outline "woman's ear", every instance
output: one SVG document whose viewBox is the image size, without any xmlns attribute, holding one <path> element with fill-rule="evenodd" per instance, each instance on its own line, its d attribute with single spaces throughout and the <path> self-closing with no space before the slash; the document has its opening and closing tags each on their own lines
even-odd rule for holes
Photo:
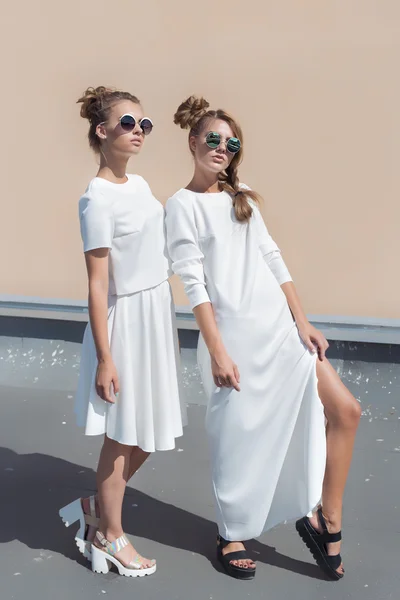
<svg viewBox="0 0 400 600">
<path fill-rule="evenodd" d="M 196 149 L 196 136 L 191 136 L 189 139 L 189 146 L 190 150 L 194 153 Z"/>
<path fill-rule="evenodd" d="M 105 127 L 103 123 L 100 124 L 96 126 L 96 135 L 101 139 L 106 139 L 107 137 L 106 131 Z"/>
</svg>

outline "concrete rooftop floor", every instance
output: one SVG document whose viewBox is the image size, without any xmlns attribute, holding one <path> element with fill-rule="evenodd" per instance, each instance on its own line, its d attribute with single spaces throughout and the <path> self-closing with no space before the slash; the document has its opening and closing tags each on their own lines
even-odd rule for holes
<svg viewBox="0 0 400 600">
<path fill-rule="evenodd" d="M 400 593 L 400 363 L 331 359 L 334 365 L 349 388 L 362 403 L 363 413 L 345 500 L 343 554 L 346 570 L 345 579 L 336 583 L 325 581 L 291 524 L 282 525 L 247 546 L 259 564 L 256 579 L 250 582 L 238 582 L 224 575 L 215 563 L 215 524 L 210 486 L 207 447 L 204 429 L 205 400 L 195 363 L 195 350 L 183 348 L 182 367 L 189 411 L 189 424 L 175 451 L 154 454 L 129 484 L 124 505 L 125 532 L 134 537 L 138 548 L 144 555 L 157 558 L 158 568 L 156 575 L 141 579 L 127 579 L 116 574 L 94 575 L 74 545 L 72 528 L 66 530 L 58 516 L 58 509 L 76 497 L 93 493 L 100 438 L 85 438 L 73 421 L 73 397 L 79 366 L 80 343 L 3 337 L 0 341 L 0 600 L 77 599 L 111 598 L 118 600 L 131 597 L 141 600 L 220 600 L 267 599 L 330 600 L 336 599 L 375 600 L 399 600 Z"/>
</svg>

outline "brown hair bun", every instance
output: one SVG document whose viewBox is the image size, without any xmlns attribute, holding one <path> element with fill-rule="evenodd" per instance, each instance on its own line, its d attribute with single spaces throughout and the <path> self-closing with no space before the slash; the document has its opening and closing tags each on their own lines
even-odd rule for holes
<svg viewBox="0 0 400 600">
<path fill-rule="evenodd" d="M 183 129 L 192 129 L 195 125 L 206 113 L 210 105 L 203 97 L 197 97 L 193 95 L 180 104 L 174 116 L 174 123 L 178 125 Z"/>
<path fill-rule="evenodd" d="M 76 102 L 82 104 L 80 112 L 80 116 L 86 119 L 91 120 L 93 113 L 93 108 L 99 101 L 104 96 L 113 92 L 114 91 L 109 88 L 102 86 L 96 88 L 88 87 L 84 93 Z"/>
</svg>

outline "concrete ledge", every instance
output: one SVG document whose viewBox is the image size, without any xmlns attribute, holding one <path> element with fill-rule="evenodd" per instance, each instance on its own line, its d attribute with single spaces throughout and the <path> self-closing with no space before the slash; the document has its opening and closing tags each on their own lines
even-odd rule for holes
<svg viewBox="0 0 400 600">
<path fill-rule="evenodd" d="M 86 323 L 81 321 L 73 321 L 24 317 L 18 317 L 0 316 L 0 339 L 20 338 L 24 344 L 26 340 L 46 340 L 81 343 L 83 338 Z M 334 359 L 383 363 L 400 363 L 400 344 L 355 342 L 351 341 L 335 340 L 328 335 L 330 346 L 327 353 L 328 359 Z M 197 347 L 199 331 L 195 329 L 182 328 L 178 320 L 178 330 L 181 348 L 193 349 Z"/>
<path fill-rule="evenodd" d="M 48 299 L 36 297 L 31 297 L 4 295 L 0 295 L 0 316 L 7 317 L 20 317 L 42 319 L 51 319 L 73 321 L 84 322 L 88 322 L 88 309 L 86 301 L 80 301 L 53 299 Z"/>
<path fill-rule="evenodd" d="M 400 319 L 388 319 L 352 316 L 322 315 L 308 315 L 310 322 L 323 332 L 328 340 L 400 345 Z M 31 297 L 0 295 L 0 317 L 5 327 L 5 318 L 29 319 L 59 321 L 65 321 L 71 323 L 81 323 L 85 324 L 88 320 L 88 310 L 86 301 L 77 301 Z M 197 331 L 198 329 L 194 316 L 190 308 L 186 306 L 176 306 L 176 315 L 179 329 Z"/>
</svg>

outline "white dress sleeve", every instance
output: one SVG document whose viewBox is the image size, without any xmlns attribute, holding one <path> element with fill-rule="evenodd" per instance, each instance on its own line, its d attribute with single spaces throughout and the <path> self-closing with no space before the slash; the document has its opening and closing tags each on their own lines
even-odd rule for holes
<svg viewBox="0 0 400 600">
<path fill-rule="evenodd" d="M 262 216 L 257 206 L 252 204 L 253 210 L 253 217 L 255 221 L 259 242 L 259 247 L 265 261 L 271 270 L 280 285 L 293 280 L 281 255 L 281 251 L 269 233 Z"/>
<path fill-rule="evenodd" d="M 192 204 L 190 200 L 182 200 L 176 197 L 171 197 L 166 204 L 166 220 L 167 242 L 168 250 L 172 263 L 172 271 L 181 278 L 192 309 L 203 303 L 211 302 L 207 291 L 203 265 L 204 256 L 200 249 L 198 241 L 198 234 L 194 217 Z"/>
<path fill-rule="evenodd" d="M 112 248 L 112 243 L 114 232 L 114 220 L 110 205 L 101 195 L 87 194 L 80 199 L 79 206 L 79 211 L 81 234 L 84 250 L 84 252 L 100 248 Z"/>
<path fill-rule="evenodd" d="M 253 216 L 258 237 L 260 250 L 265 261 L 271 270 L 280 285 L 287 282 L 293 281 L 291 276 L 281 255 L 281 251 L 269 233 L 257 204 L 253 201 L 249 199 L 249 201 L 253 209 Z M 250 190 L 252 189 L 245 184 L 241 183 L 240 187 L 245 190 Z"/>
</svg>

